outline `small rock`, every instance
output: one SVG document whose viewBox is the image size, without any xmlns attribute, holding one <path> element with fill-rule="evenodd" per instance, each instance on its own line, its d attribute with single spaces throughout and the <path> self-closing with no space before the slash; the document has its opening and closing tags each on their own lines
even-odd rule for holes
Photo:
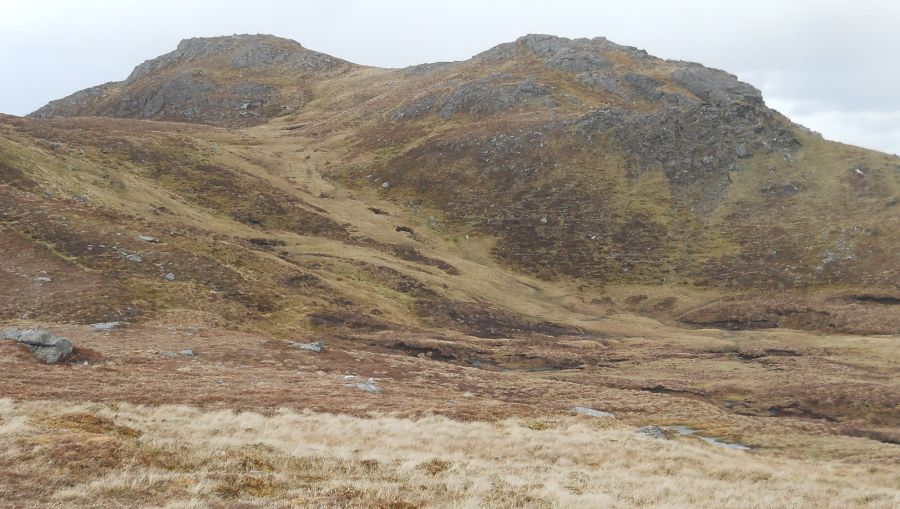
<svg viewBox="0 0 900 509">
<path fill-rule="evenodd" d="M 139 238 L 140 240 L 151 243 L 158 244 L 161 242 L 158 238 L 150 236 L 140 235 Z"/>
<path fill-rule="evenodd" d="M 176 276 L 173 273 L 169 272 L 164 275 L 164 279 L 171 282 L 176 280 Z"/>
<path fill-rule="evenodd" d="M 385 189 L 389 188 L 390 186 L 390 182 L 389 182 L 385 181 L 387 182 L 382 183 L 381 187 Z"/>
<path fill-rule="evenodd" d="M 142 258 L 140 255 L 134 254 L 130 254 L 126 256 L 126 260 L 133 262 L 138 263 L 142 262 Z"/>
<path fill-rule="evenodd" d="M 701 435 L 694 429 L 687 426 L 676 425 L 674 426 L 664 426 L 662 429 L 680 434 L 686 436 L 693 436 L 709 444 L 721 447 L 732 449 L 745 451 L 751 448 L 738 442 L 725 442 L 715 437 Z"/>
<path fill-rule="evenodd" d="M 592 417 L 615 418 L 614 414 L 585 407 L 576 406 L 571 409 L 572 412 Z"/>
<path fill-rule="evenodd" d="M 289 346 L 303 350 L 315 352 L 322 352 L 325 346 L 324 342 L 315 342 L 307 343 L 295 342 L 291 342 Z"/>
<path fill-rule="evenodd" d="M 656 425 L 649 425 L 637 429 L 636 432 L 642 434 L 652 437 L 652 438 L 664 440 L 669 439 L 663 429 Z"/>
<path fill-rule="evenodd" d="M 374 379 L 370 378 L 364 383 L 349 384 L 348 387 L 352 387 L 371 393 L 376 394 L 380 394 L 384 391 L 376 384 Z"/>
<path fill-rule="evenodd" d="M 38 276 L 34 278 L 35 281 L 42 282 L 52 282 L 52 278 L 51 278 L 47 276 Z"/>
<path fill-rule="evenodd" d="M 110 322 L 96 323 L 92 325 L 95 331 L 107 331 L 112 330 L 124 324 L 118 321 L 113 321 L 115 322 Z"/>
<path fill-rule="evenodd" d="M 175 357 L 179 356 L 192 357 L 196 356 L 196 353 L 191 349 L 185 349 L 176 352 L 174 351 L 163 352 L 161 355 L 165 357 Z"/>
</svg>

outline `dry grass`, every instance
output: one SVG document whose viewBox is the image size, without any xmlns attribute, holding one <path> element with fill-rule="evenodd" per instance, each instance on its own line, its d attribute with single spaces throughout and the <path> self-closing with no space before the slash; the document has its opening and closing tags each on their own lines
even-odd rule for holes
<svg viewBox="0 0 900 509">
<path fill-rule="evenodd" d="M 817 508 L 896 507 L 900 500 L 897 468 L 837 461 L 811 462 L 718 448 L 690 439 L 659 441 L 635 433 L 632 428 L 613 421 L 582 418 L 550 419 L 537 426 L 533 421 L 459 422 L 438 416 L 413 420 L 386 416 L 356 417 L 282 409 L 272 415 L 203 410 L 189 406 L 63 405 L 53 402 L 18 403 L 0 399 L 0 439 L 6 446 L 0 456 L 0 487 L 8 494 L 0 504 L 5 507 L 102 507 L 125 506 L 207 507 L 605 507 Z M 59 427 L 58 422 L 86 422 L 95 424 Z"/>
</svg>

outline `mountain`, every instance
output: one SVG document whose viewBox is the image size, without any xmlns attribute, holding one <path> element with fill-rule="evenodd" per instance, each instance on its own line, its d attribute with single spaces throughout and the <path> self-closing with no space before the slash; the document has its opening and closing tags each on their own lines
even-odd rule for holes
<svg viewBox="0 0 900 509">
<path fill-rule="evenodd" d="M 103 116 L 199 122 L 224 127 L 255 125 L 280 141 L 312 154 L 329 154 L 326 160 L 304 160 L 297 171 L 313 172 L 342 187 L 402 206 L 417 223 L 458 244 L 488 243 L 491 262 L 547 280 L 566 280 L 601 291 L 611 285 L 638 285 L 706 292 L 709 304 L 689 309 L 671 305 L 684 322 L 742 328 L 780 326 L 874 332 L 897 331 L 892 308 L 879 303 L 896 301 L 900 277 L 896 232 L 900 230 L 900 159 L 825 140 L 766 106 L 759 91 L 728 73 L 693 63 L 658 59 L 636 48 L 618 45 L 601 38 L 575 40 L 532 34 L 490 49 L 464 62 L 429 64 L 396 70 L 364 67 L 306 49 L 294 42 L 269 36 L 244 36 L 183 40 L 175 51 L 139 65 L 125 81 L 84 90 L 39 109 L 30 117 Z M 630 308 L 653 314 L 663 303 L 648 303 Z"/>
<path fill-rule="evenodd" d="M 19 507 L 195 506 L 429 507 L 760 506 L 770 507 L 896 507 L 900 312 L 900 158 L 826 140 L 766 106 L 762 93 L 728 73 L 687 62 L 664 60 L 606 40 L 529 35 L 460 61 L 387 69 L 357 65 L 266 34 L 184 40 L 175 51 L 139 65 L 127 79 L 74 93 L 22 118 L 0 114 L 0 412 L 0 442 L 11 446 L 0 458 L 0 490 Z M 63 337 L 74 350 L 64 366 L 43 365 L 33 354 Z"/>
</svg>

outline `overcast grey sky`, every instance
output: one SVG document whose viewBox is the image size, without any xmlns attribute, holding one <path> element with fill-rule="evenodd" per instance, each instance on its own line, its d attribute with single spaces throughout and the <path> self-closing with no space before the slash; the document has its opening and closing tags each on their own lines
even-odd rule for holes
<svg viewBox="0 0 900 509">
<path fill-rule="evenodd" d="M 703 1 L 458 0 L 439 2 L 392 0 L 269 1 L 265 0 L 107 0 L 0 0 L 0 59 L 5 77 L 0 82 L 0 112 L 23 115 L 54 99 L 92 85 L 124 79 L 136 64 L 172 50 L 181 38 L 239 33 L 268 33 L 297 40 L 304 46 L 358 63 L 386 67 L 399 67 L 426 62 L 464 59 L 490 47 L 528 33 L 547 33 L 570 37 L 604 36 L 617 43 L 636 46 L 661 57 L 696 61 L 731 72 L 761 89 L 768 104 L 799 122 L 835 140 L 900 154 L 900 0 L 811 1 L 757 0 L 751 2 Z"/>
</svg>

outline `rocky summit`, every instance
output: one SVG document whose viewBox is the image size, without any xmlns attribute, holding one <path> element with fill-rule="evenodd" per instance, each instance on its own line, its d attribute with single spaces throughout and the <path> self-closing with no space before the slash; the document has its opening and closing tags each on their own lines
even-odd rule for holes
<svg viewBox="0 0 900 509">
<path fill-rule="evenodd" d="M 222 125 L 249 125 L 270 117 L 299 109 L 309 98 L 308 86 L 321 79 L 338 76 L 355 66 L 336 58 L 306 49 L 296 42 L 271 36 L 239 35 L 228 37 L 184 39 L 174 51 L 138 65 L 124 81 L 104 84 L 81 91 L 59 101 L 54 101 L 31 115 L 37 117 L 66 116 L 103 116 L 211 123 Z"/>
<path fill-rule="evenodd" d="M 173 51 L 138 65 L 129 76 L 57 99 L 24 118 L 0 114 L 0 329 L 0 428 L 1 507 L 118 507 L 128 503 L 149 507 L 660 507 L 896 507 L 899 380 L 896 342 L 900 334 L 900 157 L 829 141 L 768 107 L 759 90 L 725 71 L 655 56 L 608 40 L 528 35 L 462 60 L 388 69 L 355 64 L 267 34 L 185 39 Z"/>
</svg>

